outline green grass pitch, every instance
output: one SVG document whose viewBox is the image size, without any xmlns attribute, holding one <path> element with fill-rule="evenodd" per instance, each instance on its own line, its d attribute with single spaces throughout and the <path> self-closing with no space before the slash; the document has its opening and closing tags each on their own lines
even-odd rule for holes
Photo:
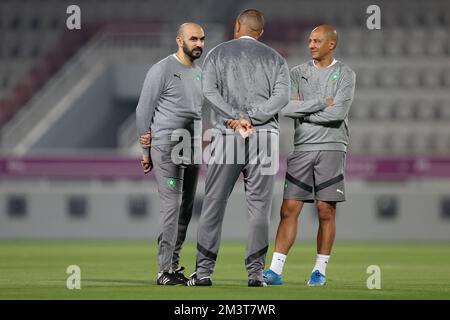
<svg viewBox="0 0 450 320">
<path fill-rule="evenodd" d="M 450 299 L 450 244 L 422 243 L 336 242 L 327 272 L 328 284 L 324 287 L 308 288 L 305 283 L 311 270 L 315 255 L 314 244 L 299 241 L 289 254 L 283 275 L 284 285 L 264 288 L 248 288 L 244 262 L 245 243 L 239 242 L 223 242 L 220 250 L 212 287 L 162 287 L 155 284 L 157 270 L 155 241 L 16 241 L 0 241 L 0 299 L 178 299 L 182 300 L 191 299 L 281 299 L 285 300 L 298 299 Z M 81 290 L 66 289 L 66 270 L 69 265 L 78 265 L 81 269 Z M 369 276 L 366 272 L 368 265 L 378 265 L 381 269 L 381 290 L 368 290 L 365 282 Z M 189 241 L 182 250 L 182 264 L 186 266 L 187 273 L 192 272 L 194 266 L 195 244 Z M 272 244 L 266 262 L 270 264 Z"/>
</svg>

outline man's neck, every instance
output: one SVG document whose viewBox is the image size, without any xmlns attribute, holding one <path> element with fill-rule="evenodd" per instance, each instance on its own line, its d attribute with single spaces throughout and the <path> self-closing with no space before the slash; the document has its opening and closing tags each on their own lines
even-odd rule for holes
<svg viewBox="0 0 450 320">
<path fill-rule="evenodd" d="M 315 66 L 319 68 L 326 68 L 330 65 L 331 65 L 334 60 L 333 56 L 331 55 L 327 56 L 322 58 L 323 59 L 317 60 L 318 59 L 313 59 L 314 63 Z"/>
<path fill-rule="evenodd" d="M 250 35 L 242 35 L 237 39 L 244 38 L 256 40 L 256 38 Z"/>
<path fill-rule="evenodd" d="M 175 52 L 175 57 L 176 57 L 178 61 L 184 65 L 189 66 L 189 67 L 192 66 L 193 62 L 182 50 L 178 50 L 176 54 Z"/>
<path fill-rule="evenodd" d="M 236 39 L 245 38 L 251 38 L 255 40 L 258 40 L 259 36 L 257 33 L 249 31 L 250 30 L 242 30 L 239 32 L 234 34 L 234 38 Z"/>
</svg>

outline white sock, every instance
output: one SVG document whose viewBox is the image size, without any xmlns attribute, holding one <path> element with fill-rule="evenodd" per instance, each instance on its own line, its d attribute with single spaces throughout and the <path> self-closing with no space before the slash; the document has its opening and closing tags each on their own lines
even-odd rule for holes
<svg viewBox="0 0 450 320">
<path fill-rule="evenodd" d="M 326 274 L 326 268 L 330 257 L 329 255 L 325 255 L 317 254 L 316 258 L 316 262 L 314 267 L 313 269 L 313 273 L 316 269 L 317 270 L 325 276 Z"/>
<path fill-rule="evenodd" d="M 272 271 L 280 275 L 282 274 L 282 272 L 287 256 L 281 253 L 274 252 L 270 268 Z"/>
</svg>

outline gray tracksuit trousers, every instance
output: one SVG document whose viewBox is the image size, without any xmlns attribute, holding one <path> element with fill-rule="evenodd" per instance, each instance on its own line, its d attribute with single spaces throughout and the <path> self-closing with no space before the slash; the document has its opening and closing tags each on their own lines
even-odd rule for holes
<svg viewBox="0 0 450 320">
<path fill-rule="evenodd" d="M 278 112 L 289 102 L 290 92 L 289 72 L 286 61 L 273 49 L 250 37 L 245 37 L 220 44 L 208 53 L 202 68 L 202 89 L 205 101 L 205 106 L 211 108 L 213 125 L 222 135 L 226 135 L 227 119 L 244 117 L 251 121 L 257 130 L 256 137 L 267 134 L 278 142 Z M 245 141 L 246 154 L 245 161 L 225 164 L 221 163 L 208 164 L 204 201 L 198 227 L 196 276 L 200 278 L 212 275 L 219 249 L 222 223 L 228 199 L 241 172 L 243 173 L 244 179 L 249 225 L 245 263 L 249 278 L 262 281 L 262 276 L 268 244 L 268 223 L 271 206 L 274 181 L 274 174 L 262 174 L 262 162 L 252 162 L 252 139 L 248 138 Z M 267 144 L 258 145 L 258 155 L 270 153 Z M 235 142 L 225 143 L 225 154 L 229 154 L 235 147 Z M 272 151 L 278 162 L 278 148 Z M 265 129 L 271 129 L 275 133 L 266 133 Z M 235 139 L 243 139 L 240 135 L 235 135 Z"/>
<path fill-rule="evenodd" d="M 160 207 L 160 214 L 162 227 L 162 231 L 158 238 L 158 261 L 161 272 L 174 270 L 178 267 L 181 248 L 186 236 L 187 229 L 192 216 L 193 207 L 198 178 L 199 168 L 199 164 L 188 164 L 186 165 L 173 163 L 171 159 L 171 152 L 174 145 L 167 144 L 163 145 L 152 146 L 151 151 L 155 175 L 157 181 Z"/>
</svg>

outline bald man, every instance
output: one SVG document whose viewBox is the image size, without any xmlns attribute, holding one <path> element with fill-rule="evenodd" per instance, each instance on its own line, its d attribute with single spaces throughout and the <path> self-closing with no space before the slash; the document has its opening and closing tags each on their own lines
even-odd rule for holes
<svg viewBox="0 0 450 320">
<path fill-rule="evenodd" d="M 252 161 L 251 151 L 254 140 L 270 142 L 258 145 L 258 156 L 270 154 L 278 159 L 277 149 L 269 149 L 269 146 L 277 144 L 279 131 L 278 113 L 289 101 L 289 71 L 286 61 L 273 49 L 258 41 L 263 32 L 264 18 L 258 10 L 249 9 L 242 12 L 236 19 L 233 40 L 220 44 L 208 53 L 203 65 L 202 88 L 205 99 L 205 106 L 211 109 L 215 134 L 215 141 L 225 141 L 224 153 L 234 155 L 234 149 L 243 146 L 246 154 L 245 161 L 217 162 L 208 165 L 203 206 L 198 226 L 196 272 L 187 283 L 190 286 L 212 286 L 211 276 L 214 270 L 219 248 L 222 224 L 228 199 L 239 176 L 243 173 L 247 208 L 243 208 L 241 215 L 247 213 L 249 225 L 245 261 L 245 266 L 247 270 L 249 287 L 261 287 L 265 285 L 262 276 L 268 245 L 268 227 L 274 183 L 274 172 L 264 172 L 262 162 Z"/>
<path fill-rule="evenodd" d="M 179 266 L 179 254 L 186 235 L 187 228 L 191 218 L 199 169 L 199 165 L 187 157 L 172 158 L 172 151 L 175 145 L 179 143 L 178 139 L 172 140 L 172 134 L 175 130 L 182 129 L 188 130 L 191 136 L 192 155 L 194 155 L 194 140 L 202 137 L 194 137 L 194 123 L 201 125 L 201 108 L 203 99 L 201 89 L 201 69 L 194 61 L 202 56 L 205 36 L 203 29 L 196 23 L 185 23 L 180 26 L 176 39 L 178 49 L 176 53 L 170 55 L 152 66 L 146 76 L 136 111 L 136 123 L 142 149 L 142 164 L 144 173 L 149 173 L 154 166 L 160 202 L 160 211 L 162 223 L 162 231 L 158 238 L 158 250 L 159 272 L 157 278 L 157 285 L 184 285 L 188 279 L 183 275 L 184 268 Z M 195 132 L 201 132 L 201 128 Z"/>
<path fill-rule="evenodd" d="M 274 252 L 270 269 L 264 272 L 264 280 L 271 285 L 281 285 L 283 267 L 288 253 L 296 238 L 298 218 L 305 202 L 315 202 L 318 211 L 319 225 L 317 236 L 317 252 L 316 261 L 307 284 L 311 286 L 321 286 L 326 284 L 326 269 L 335 237 L 335 225 L 336 203 L 345 201 L 344 175 L 347 146 L 349 142 L 348 115 L 355 91 L 355 73 L 345 64 L 333 58 L 333 52 L 337 45 L 338 39 L 336 30 L 328 25 L 321 25 L 312 30 L 309 39 L 309 47 L 312 60 L 293 68 L 290 73 L 292 101 L 281 111 L 282 115 L 293 118 L 295 122 L 294 150 L 288 157 L 283 201 L 280 212 L 281 220 L 278 227 Z"/>
</svg>

